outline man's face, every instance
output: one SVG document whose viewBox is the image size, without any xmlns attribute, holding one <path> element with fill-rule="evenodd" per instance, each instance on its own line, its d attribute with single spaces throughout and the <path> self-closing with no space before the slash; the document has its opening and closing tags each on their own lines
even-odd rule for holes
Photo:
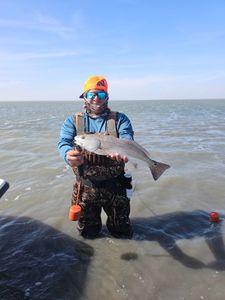
<svg viewBox="0 0 225 300">
<path fill-rule="evenodd" d="M 85 102 L 88 104 L 88 108 L 90 108 L 91 112 L 95 113 L 96 114 L 100 114 L 104 112 L 107 107 L 108 98 L 108 94 L 104 91 L 102 90 L 94 89 L 86 92 L 84 95 Z"/>
</svg>

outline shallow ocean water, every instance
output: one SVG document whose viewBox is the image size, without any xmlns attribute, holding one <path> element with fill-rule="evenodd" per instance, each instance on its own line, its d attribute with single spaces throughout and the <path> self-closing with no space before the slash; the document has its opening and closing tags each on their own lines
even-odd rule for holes
<svg viewBox="0 0 225 300">
<path fill-rule="evenodd" d="M 155 299 L 160 300 L 191 299 L 224 299 L 225 251 L 224 240 L 225 150 L 225 100 L 191 100 L 187 101 L 110 101 L 112 109 L 125 112 L 131 119 L 135 133 L 135 140 L 148 149 L 153 159 L 170 164 L 170 168 L 155 183 L 146 165 L 139 162 L 137 168 L 128 162 L 127 167 L 132 173 L 135 183 L 135 187 L 131 202 L 131 218 L 134 228 L 133 240 L 121 240 L 110 237 L 104 225 L 101 238 L 90 240 L 79 237 L 76 228 L 76 223 L 68 220 L 68 214 L 74 176 L 71 170 L 59 157 L 57 150 L 57 142 L 61 124 L 68 115 L 81 109 L 82 102 L 0 102 L 0 177 L 10 182 L 10 188 L 0 200 L 0 295 L 0 299 L 57 299 L 64 300 L 83 299 L 87 300 L 108 299 Z M 209 213 L 216 210 L 220 215 L 220 223 L 210 223 Z M 103 225 L 107 217 L 102 212 Z"/>
</svg>

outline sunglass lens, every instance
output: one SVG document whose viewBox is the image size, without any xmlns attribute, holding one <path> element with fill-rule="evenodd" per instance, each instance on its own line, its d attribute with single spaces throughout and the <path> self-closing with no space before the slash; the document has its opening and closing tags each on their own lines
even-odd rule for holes
<svg viewBox="0 0 225 300">
<path fill-rule="evenodd" d="M 107 96 L 108 95 L 104 92 L 98 92 L 98 98 L 102 100 L 105 100 Z"/>
<path fill-rule="evenodd" d="M 85 96 L 87 99 L 91 99 L 95 97 L 96 95 L 96 93 L 91 92 L 87 92 Z"/>
</svg>

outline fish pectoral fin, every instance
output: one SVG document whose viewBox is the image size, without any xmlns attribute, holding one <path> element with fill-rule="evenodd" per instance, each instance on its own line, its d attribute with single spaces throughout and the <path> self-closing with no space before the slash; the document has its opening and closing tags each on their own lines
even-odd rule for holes
<svg viewBox="0 0 225 300">
<path fill-rule="evenodd" d="M 153 160 L 153 164 L 151 164 L 150 168 L 152 175 L 154 179 L 155 180 L 156 180 L 169 168 L 171 167 L 167 164 L 166 164 L 159 162 Z"/>
<path fill-rule="evenodd" d="M 96 152 L 96 150 L 100 149 L 101 145 L 101 143 L 99 139 L 94 139 L 90 141 L 89 142 L 86 146 L 85 144 L 85 149 L 90 152 Z"/>
</svg>

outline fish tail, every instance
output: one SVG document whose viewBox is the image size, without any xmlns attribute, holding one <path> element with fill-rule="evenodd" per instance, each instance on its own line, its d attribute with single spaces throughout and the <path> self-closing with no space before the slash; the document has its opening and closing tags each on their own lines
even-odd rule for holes
<svg viewBox="0 0 225 300">
<path fill-rule="evenodd" d="M 156 180 L 163 174 L 166 169 L 170 168 L 170 166 L 166 164 L 158 162 L 153 160 L 153 164 L 150 165 L 150 169 L 153 177 L 154 179 L 155 180 Z"/>
</svg>

